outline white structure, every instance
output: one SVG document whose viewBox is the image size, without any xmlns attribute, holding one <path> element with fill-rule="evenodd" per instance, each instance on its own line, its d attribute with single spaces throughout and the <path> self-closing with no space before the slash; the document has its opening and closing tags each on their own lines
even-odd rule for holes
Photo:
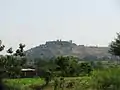
<svg viewBox="0 0 120 90">
<path fill-rule="evenodd" d="M 35 71 L 35 69 L 31 69 L 30 68 L 26 69 L 21 69 L 21 71 Z"/>
</svg>

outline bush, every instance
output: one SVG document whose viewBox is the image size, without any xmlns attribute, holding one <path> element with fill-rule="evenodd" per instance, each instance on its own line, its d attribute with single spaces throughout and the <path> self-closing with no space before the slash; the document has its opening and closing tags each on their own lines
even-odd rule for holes
<svg viewBox="0 0 120 90">
<path fill-rule="evenodd" d="M 69 78 L 71 77 L 62 79 L 60 78 L 56 78 L 54 82 L 54 90 L 89 90 L 90 85 L 89 81 L 91 80 L 91 77 L 86 76 L 84 77 L 73 77 Z"/>
<path fill-rule="evenodd" d="M 92 79 L 90 83 L 91 83 L 92 90 L 120 90 L 120 68 L 111 68 L 101 71 L 94 71 L 92 76 L 91 77 Z"/>
</svg>

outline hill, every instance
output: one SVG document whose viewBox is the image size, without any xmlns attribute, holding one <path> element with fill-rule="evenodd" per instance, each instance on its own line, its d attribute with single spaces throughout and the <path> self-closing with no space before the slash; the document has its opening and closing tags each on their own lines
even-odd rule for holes
<svg viewBox="0 0 120 90">
<path fill-rule="evenodd" d="M 74 43 L 71 42 L 73 41 L 64 41 L 58 40 L 56 41 L 49 41 L 44 44 L 38 46 L 30 49 L 26 51 L 26 53 L 27 57 L 32 58 L 50 58 L 63 55 L 64 56 L 70 55 L 75 56 L 80 58 L 91 59 L 89 58 L 93 59 L 94 57 L 94 59 L 98 58 L 96 59 L 101 58 L 110 58 L 111 56 L 108 52 L 109 48 L 108 47 L 104 47 L 90 46 L 78 45 Z"/>
</svg>

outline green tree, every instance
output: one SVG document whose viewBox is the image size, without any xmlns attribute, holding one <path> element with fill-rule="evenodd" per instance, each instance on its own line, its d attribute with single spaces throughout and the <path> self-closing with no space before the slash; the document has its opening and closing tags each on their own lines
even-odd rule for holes
<svg viewBox="0 0 120 90">
<path fill-rule="evenodd" d="M 65 57 L 61 56 L 59 57 L 57 57 L 55 61 L 55 62 L 57 66 L 56 70 L 59 71 L 61 71 L 61 75 L 63 76 L 67 76 L 66 75 L 68 71 L 67 71 L 69 67 L 69 57 Z"/>
<path fill-rule="evenodd" d="M 117 38 L 113 39 L 115 40 L 111 42 L 110 46 L 110 50 L 109 51 L 112 55 L 119 56 L 120 58 L 120 33 L 117 33 Z"/>
<path fill-rule="evenodd" d="M 20 49 L 16 50 L 15 54 L 12 55 L 13 51 L 12 48 L 9 48 L 7 51 L 8 54 L 9 52 L 9 55 L 3 56 L 0 57 L 0 67 L 2 68 L 0 68 L 3 72 L 3 75 L 1 76 L 13 78 L 20 76 L 20 73 L 22 68 L 25 64 L 26 62 L 26 58 L 24 56 L 24 49 L 23 51 L 24 47 L 21 48 L 21 44 L 20 43 L 19 48 Z M 19 50 L 21 52 L 16 52 Z M 17 56 L 14 56 L 15 55 Z"/>
<path fill-rule="evenodd" d="M 3 51 L 5 47 L 5 45 L 2 45 L 2 41 L 0 39 L 0 51 Z"/>
<path fill-rule="evenodd" d="M 85 63 L 80 63 L 79 67 L 79 71 L 81 75 L 86 75 L 87 73 L 87 75 L 91 74 L 92 69 L 92 65 L 91 67 L 90 63 L 84 62 Z"/>
<path fill-rule="evenodd" d="M 66 71 L 68 71 L 68 75 L 71 76 L 78 76 L 80 72 L 79 73 L 79 69 L 78 71 L 79 67 L 78 60 L 76 58 L 72 57 L 70 57 L 68 70 Z"/>
<path fill-rule="evenodd" d="M 3 67 L 2 62 L 5 62 L 1 59 L 2 55 L 0 58 L 0 80 L 2 78 L 3 74 L 4 71 L 2 65 Z M 4 50 L 5 46 L 3 44 L 2 46 L 2 41 L 0 39 L 0 52 Z"/>
<path fill-rule="evenodd" d="M 57 71 L 60 71 L 61 72 L 61 76 L 74 76 L 78 75 L 79 71 L 78 73 L 78 67 L 79 63 L 78 65 L 78 59 L 74 57 L 70 56 L 65 57 L 61 56 L 62 57 L 57 57 L 55 61 L 55 63 L 57 67 Z"/>
<path fill-rule="evenodd" d="M 1 65 L 1 59 L 0 61 L 0 90 L 4 90 L 4 85 L 2 81 L 3 73 L 4 73 L 3 68 Z M 0 40 L 0 52 L 4 50 L 5 46 L 3 45 L 1 45 L 2 43 L 2 41 Z"/>
<path fill-rule="evenodd" d="M 12 48 L 9 48 L 7 51 L 7 53 L 12 54 L 13 52 Z"/>
<path fill-rule="evenodd" d="M 21 57 L 25 56 L 24 50 L 25 46 L 25 44 L 20 43 L 19 46 L 19 50 L 18 48 L 14 54 L 16 56 L 20 56 Z"/>
</svg>

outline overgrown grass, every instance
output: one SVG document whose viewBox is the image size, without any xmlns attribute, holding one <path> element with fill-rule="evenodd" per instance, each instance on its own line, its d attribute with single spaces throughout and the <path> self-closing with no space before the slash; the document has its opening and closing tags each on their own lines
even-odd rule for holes
<svg viewBox="0 0 120 90">
<path fill-rule="evenodd" d="M 61 82 L 59 77 L 58 79 L 57 77 L 58 81 L 57 89 L 54 89 L 55 85 L 54 87 L 55 83 L 54 81 L 50 84 L 52 85 L 47 85 L 49 86 L 44 89 L 47 90 L 89 90 L 90 85 L 89 81 L 91 80 L 91 77 L 86 76 L 84 77 L 68 77 L 64 78 L 64 82 L 62 84 L 62 88 L 60 85 Z"/>
<path fill-rule="evenodd" d="M 91 84 L 91 88 L 94 90 L 120 90 L 120 68 L 110 68 L 105 70 L 99 71 L 101 70 L 95 71 L 94 71 L 92 76 L 90 77 L 92 78 L 90 84 Z"/>
</svg>

